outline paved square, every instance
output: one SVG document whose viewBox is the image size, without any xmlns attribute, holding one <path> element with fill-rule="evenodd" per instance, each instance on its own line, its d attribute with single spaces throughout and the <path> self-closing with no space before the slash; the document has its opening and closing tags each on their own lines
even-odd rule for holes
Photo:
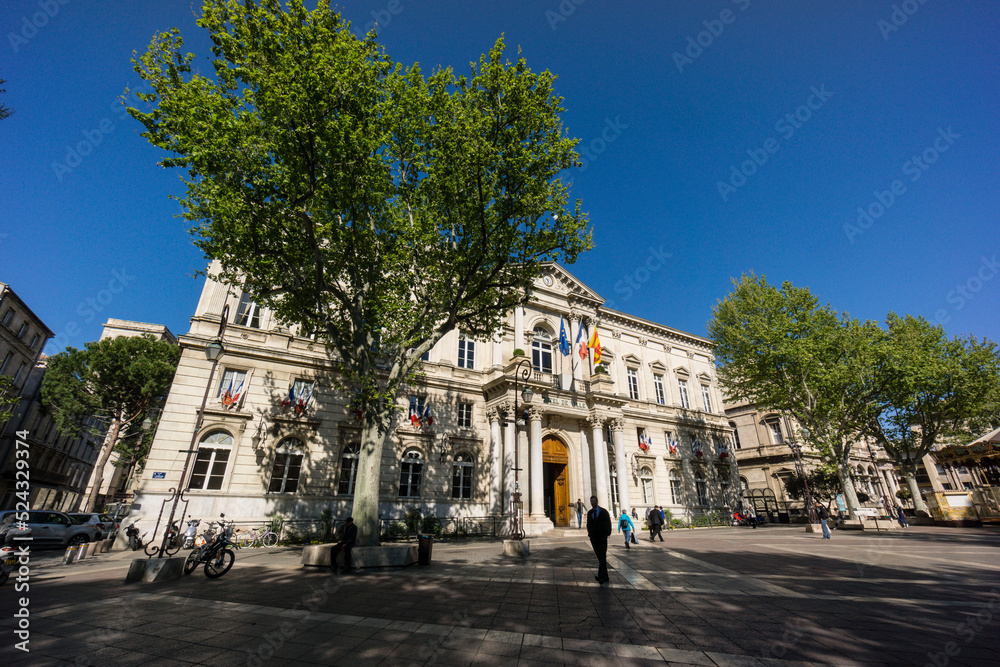
<svg viewBox="0 0 1000 667">
<path fill-rule="evenodd" d="M 627 551 L 615 534 L 609 552 L 611 584 L 600 587 L 593 581 L 597 563 L 581 530 L 561 530 L 531 541 L 531 557 L 521 562 L 500 555 L 501 544 L 476 542 L 436 543 L 431 566 L 339 577 L 298 566 L 299 549 L 241 550 L 234 568 L 219 580 L 208 580 L 200 570 L 182 580 L 157 584 L 122 583 L 132 554 L 107 554 L 70 566 L 59 565 L 57 553 L 41 552 L 32 564 L 29 593 L 15 593 L 13 579 L 0 590 L 4 639 L 0 651 L 2 665 L 473 665 L 650 664 L 739 665 L 774 664 L 996 665 L 1000 663 L 1000 538 L 998 530 L 915 527 L 891 533 L 836 532 L 829 542 L 790 525 L 758 528 L 726 528 L 666 532 L 664 543 L 643 540 Z M 14 650 L 15 600 L 24 594 L 30 598 L 30 654 Z"/>
</svg>

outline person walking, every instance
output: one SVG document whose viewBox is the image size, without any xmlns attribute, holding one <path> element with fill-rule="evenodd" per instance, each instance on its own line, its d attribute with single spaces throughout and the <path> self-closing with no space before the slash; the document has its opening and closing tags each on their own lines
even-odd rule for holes
<svg viewBox="0 0 1000 667">
<path fill-rule="evenodd" d="M 649 513 L 648 519 L 650 534 L 650 541 L 654 541 L 657 536 L 662 543 L 663 539 L 661 533 L 663 522 L 663 518 L 658 507 L 653 507 Z"/>
<path fill-rule="evenodd" d="M 582 499 L 578 499 L 575 505 L 575 510 L 577 515 L 578 523 L 578 529 L 582 528 L 582 519 L 586 509 L 585 505 L 582 503 Z"/>
<path fill-rule="evenodd" d="M 602 584 L 609 580 L 607 569 L 607 553 L 608 539 L 612 532 L 610 514 L 604 509 L 598 506 L 598 496 L 591 496 L 590 501 L 593 508 L 587 512 L 587 526 L 588 536 L 595 554 L 598 560 L 599 569 L 595 579 Z"/>
<path fill-rule="evenodd" d="M 626 549 L 630 549 L 630 543 L 634 529 L 634 525 L 627 512 L 623 508 L 618 524 L 618 531 L 624 533 Z"/>
<path fill-rule="evenodd" d="M 897 518 L 899 523 L 901 527 L 909 527 L 906 519 L 905 513 L 901 505 L 897 504 L 896 506 Z"/>
<path fill-rule="evenodd" d="M 822 529 L 824 539 L 831 539 L 831 536 L 827 521 L 829 517 L 829 513 L 826 507 L 817 502 L 817 511 Z"/>
<path fill-rule="evenodd" d="M 341 550 L 344 549 L 344 565 L 343 572 L 347 573 L 351 571 L 351 551 L 356 544 L 358 530 L 351 517 L 347 517 L 345 521 L 345 527 L 343 539 L 334 545 L 331 550 L 331 560 L 330 569 L 332 574 L 337 574 L 338 569 L 337 562 L 337 558 Z"/>
</svg>

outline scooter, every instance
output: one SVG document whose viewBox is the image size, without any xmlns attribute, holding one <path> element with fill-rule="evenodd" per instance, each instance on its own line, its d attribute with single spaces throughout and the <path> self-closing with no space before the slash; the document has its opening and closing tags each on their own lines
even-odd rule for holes
<svg viewBox="0 0 1000 667">
<path fill-rule="evenodd" d="M 188 549 L 194 548 L 197 535 L 197 529 L 201 520 L 193 519 L 188 521 L 187 528 L 185 532 L 184 539 L 183 548 Z"/>
<path fill-rule="evenodd" d="M 126 532 L 130 550 L 136 551 L 144 547 L 143 538 L 149 533 L 143 533 L 141 537 L 138 529 L 136 526 L 138 519 L 127 527 Z"/>
<path fill-rule="evenodd" d="M 23 529 L 12 529 L 7 532 L 3 540 L 3 546 L 0 546 L 0 585 L 5 584 L 11 573 L 18 565 L 21 554 L 20 548 L 24 543 L 19 539 L 15 541 L 15 537 L 22 538 L 31 537 L 31 529 L 25 528 Z"/>
</svg>

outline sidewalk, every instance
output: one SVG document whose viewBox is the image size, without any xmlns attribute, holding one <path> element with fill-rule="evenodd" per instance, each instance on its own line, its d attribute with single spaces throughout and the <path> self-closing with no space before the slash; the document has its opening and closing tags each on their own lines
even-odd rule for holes
<svg viewBox="0 0 1000 667">
<path fill-rule="evenodd" d="M 10 639 L 0 649 L 5 665 L 179 665 L 202 664 L 292 665 L 651 664 L 741 665 L 780 664 L 992 665 L 1000 663 L 1000 581 L 999 536 L 973 529 L 913 528 L 893 534 L 835 532 L 829 542 L 791 526 L 753 531 L 745 528 L 667 532 L 663 543 L 645 540 L 627 552 L 614 535 L 609 552 L 611 584 L 600 588 L 593 580 L 595 560 L 582 531 L 564 530 L 531 542 L 531 557 L 522 562 L 502 557 L 499 543 L 435 543 L 432 566 L 337 577 L 320 570 L 298 568 L 297 548 L 241 550 L 234 568 L 219 580 L 208 580 L 200 571 L 179 581 L 150 584 L 122 584 L 132 554 L 113 553 L 71 566 L 40 566 L 31 588 L 31 654 L 8 650 Z M 11 596 L 0 590 L 1 625 L 12 627 Z"/>
</svg>

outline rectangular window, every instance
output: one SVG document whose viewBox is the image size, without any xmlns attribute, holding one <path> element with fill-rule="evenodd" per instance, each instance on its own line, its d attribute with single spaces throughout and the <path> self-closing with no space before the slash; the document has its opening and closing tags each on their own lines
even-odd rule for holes
<svg viewBox="0 0 1000 667">
<path fill-rule="evenodd" d="M 708 385 L 701 385 L 702 392 L 704 408 L 706 412 L 712 412 L 712 407 L 710 393 Z"/>
<path fill-rule="evenodd" d="M 20 382 L 22 374 L 27 365 L 26 362 L 21 362 L 16 373 L 13 378 L 13 382 L 16 384 Z"/>
<path fill-rule="evenodd" d="M 241 297 L 236 316 L 235 324 L 255 328 L 260 328 L 260 319 L 261 309 L 252 299 L 249 294 L 244 292 Z"/>
<path fill-rule="evenodd" d="M 268 492 L 273 493 L 294 493 L 297 489 L 300 474 L 303 455 L 295 453 L 277 453 L 275 459 L 274 466 Z"/>
<path fill-rule="evenodd" d="M 690 404 L 688 395 L 687 384 L 686 380 L 680 379 L 678 381 L 679 393 L 681 404 L 682 409 L 690 409 Z"/>
<path fill-rule="evenodd" d="M 12 319 L 13 313 L 13 308 L 8 308 L 3 317 L 2 322 L 3 325 L 9 325 Z"/>
<path fill-rule="evenodd" d="M 475 345 L 474 341 L 464 338 L 459 339 L 458 354 L 458 366 L 461 368 L 474 369 Z"/>
<path fill-rule="evenodd" d="M 201 447 L 198 451 L 197 458 L 194 465 L 189 488 L 193 490 L 220 490 L 222 485 L 231 449 Z"/>
<path fill-rule="evenodd" d="M 472 476 L 473 468 L 472 464 L 464 461 L 456 461 L 453 468 L 452 498 L 459 499 L 472 499 Z"/>
<path fill-rule="evenodd" d="M 29 347 L 33 350 L 34 350 L 38 342 L 39 338 L 39 334 L 34 334 L 31 340 Z"/>
<path fill-rule="evenodd" d="M 665 404 L 665 396 L 663 382 L 663 375 L 654 375 L 654 386 L 656 402 L 661 405 Z"/>
<path fill-rule="evenodd" d="M 2 363 L 0 363 L 0 373 L 4 373 L 6 371 L 10 361 L 13 356 L 13 352 L 8 352 L 5 356 Z"/>
<path fill-rule="evenodd" d="M 223 374 L 220 382 L 218 396 L 219 401 L 225 405 L 229 405 L 238 400 L 245 390 L 246 371 L 230 369 L 226 369 Z"/>
<path fill-rule="evenodd" d="M 27 322 L 23 322 L 20 327 L 17 334 L 18 338 L 23 340 L 23 337 L 27 331 L 29 326 Z"/>
<path fill-rule="evenodd" d="M 459 428 L 472 428 L 472 416 L 473 404 L 471 403 L 461 402 L 458 407 L 458 424 Z"/>
<path fill-rule="evenodd" d="M 767 424 L 771 434 L 772 444 L 783 444 L 783 439 L 780 424 L 777 420 L 767 422 Z"/>
<path fill-rule="evenodd" d="M 632 400 L 638 400 L 639 396 L 637 373 L 637 370 L 633 368 L 627 368 L 627 376 L 629 396 Z"/>
</svg>

